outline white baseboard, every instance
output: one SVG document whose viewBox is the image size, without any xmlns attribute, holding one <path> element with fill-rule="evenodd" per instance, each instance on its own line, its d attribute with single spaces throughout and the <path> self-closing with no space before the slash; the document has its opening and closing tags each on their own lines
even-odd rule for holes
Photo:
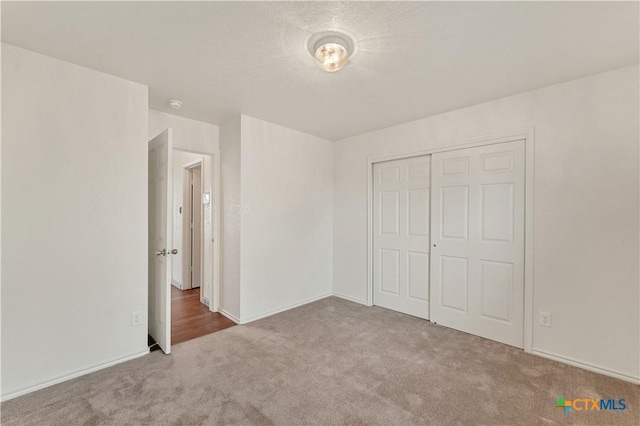
<svg viewBox="0 0 640 426">
<path fill-rule="evenodd" d="M 310 303 L 332 296 L 331 292 L 318 296 L 314 297 L 298 302 L 273 310 L 264 313 L 258 314 L 242 320 L 239 324 L 245 324 L 267 317 L 301 306 Z"/>
<path fill-rule="evenodd" d="M 530 353 L 538 356 L 580 368 L 590 371 L 636 384 L 640 384 L 640 378 L 631 376 L 624 373 L 619 372 L 585 362 L 565 357 L 537 349 L 532 349 Z"/>
<path fill-rule="evenodd" d="M 364 305 L 369 307 L 372 306 L 368 304 L 366 300 L 363 300 L 355 298 L 334 292 L 333 296 L 356 303 Z"/>
<path fill-rule="evenodd" d="M 180 290 L 182 290 L 182 287 L 180 282 L 172 279 L 171 284 L 175 287 Z"/>
<path fill-rule="evenodd" d="M 64 382 L 78 377 L 98 371 L 118 364 L 138 358 L 150 354 L 148 349 L 145 351 L 104 363 L 96 366 L 85 369 L 51 380 L 14 392 L 0 396 L 0 401 L 3 402 L 32 392 L 46 388 L 50 386 Z"/>
<path fill-rule="evenodd" d="M 218 308 L 217 312 L 237 324 L 240 324 L 240 319 L 238 318 L 234 315 L 228 312 L 221 308 Z"/>
</svg>

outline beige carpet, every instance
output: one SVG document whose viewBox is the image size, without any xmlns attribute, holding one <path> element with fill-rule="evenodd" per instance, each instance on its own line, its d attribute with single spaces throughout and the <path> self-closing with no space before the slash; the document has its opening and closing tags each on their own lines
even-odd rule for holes
<svg viewBox="0 0 640 426">
<path fill-rule="evenodd" d="M 425 321 L 376 307 L 370 308 L 335 298 L 328 298 L 248 325 L 235 327 L 175 346 L 173 355 L 165 356 L 160 352 L 2 403 L 2 424 L 64 425 L 79 424 L 371 424 L 397 425 L 426 424 L 538 424 L 559 423 L 640 425 L 639 386 L 543 359 L 504 345 L 431 324 Z M 558 396 L 568 398 L 626 398 L 628 409 L 622 412 L 570 412 L 566 415 L 554 407 Z"/>
</svg>

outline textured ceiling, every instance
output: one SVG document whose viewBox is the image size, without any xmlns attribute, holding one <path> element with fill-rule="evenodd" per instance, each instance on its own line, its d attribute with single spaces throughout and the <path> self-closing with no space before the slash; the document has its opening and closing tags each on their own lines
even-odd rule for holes
<svg viewBox="0 0 640 426">
<path fill-rule="evenodd" d="M 150 86 L 150 108 L 221 125 L 239 112 L 334 140 L 556 83 L 638 63 L 639 4 L 633 2 L 220 2 L 2 2 L 2 41 Z M 305 44 L 314 31 L 341 30 L 354 36 L 358 49 L 346 69 L 329 75 L 316 68 Z M 179 112 L 170 109 L 165 102 L 174 97 L 185 103 Z"/>
</svg>

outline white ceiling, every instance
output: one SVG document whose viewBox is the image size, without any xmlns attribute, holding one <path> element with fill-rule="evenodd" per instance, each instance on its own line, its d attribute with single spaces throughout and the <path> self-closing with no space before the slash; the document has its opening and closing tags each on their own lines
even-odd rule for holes
<svg viewBox="0 0 640 426">
<path fill-rule="evenodd" d="M 637 63 L 639 59 L 639 3 L 633 2 L 253 2 L 2 2 L 2 41 L 150 86 L 150 108 L 221 125 L 239 112 L 333 140 L 381 128 L 513 94 Z M 314 32 L 339 29 L 354 36 L 358 48 L 349 66 L 331 75 L 316 68 L 305 43 Z M 167 99 L 181 99 L 185 106 L 177 112 L 166 106 Z"/>
</svg>

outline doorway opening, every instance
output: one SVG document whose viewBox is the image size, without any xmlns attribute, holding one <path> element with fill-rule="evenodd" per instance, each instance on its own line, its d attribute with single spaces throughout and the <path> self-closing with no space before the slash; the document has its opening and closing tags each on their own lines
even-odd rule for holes
<svg viewBox="0 0 640 426">
<path fill-rule="evenodd" d="M 180 269 L 182 270 L 182 290 L 197 289 L 199 294 L 202 286 L 203 272 L 203 244 L 204 240 L 203 213 L 204 200 L 203 181 L 203 163 L 201 158 L 194 163 L 183 165 L 183 181 L 182 204 L 178 209 L 178 214 L 182 214 L 182 252 Z M 176 259 L 174 256 L 174 272 L 177 268 L 175 263 Z M 179 201 L 176 193 L 173 200 Z M 202 297 L 203 302 L 207 299 Z"/>
<path fill-rule="evenodd" d="M 172 153 L 173 183 L 173 245 L 181 248 L 180 254 L 172 257 L 173 267 L 171 297 L 171 325 L 172 343 L 176 344 L 218 331 L 233 325 L 231 321 L 210 309 L 213 301 L 214 263 L 213 265 L 214 239 L 213 225 L 215 212 L 213 208 L 214 196 L 214 170 L 215 164 L 211 155 L 186 151 L 174 148 Z"/>
<path fill-rule="evenodd" d="M 236 324 L 217 312 L 218 300 L 220 209 L 220 170 L 219 151 L 212 153 L 202 153 L 174 148 L 172 129 L 167 129 L 150 141 L 149 146 L 149 305 L 148 316 L 150 350 L 161 349 L 168 355 L 171 351 L 171 343 L 176 344 L 224 329 Z"/>
</svg>

